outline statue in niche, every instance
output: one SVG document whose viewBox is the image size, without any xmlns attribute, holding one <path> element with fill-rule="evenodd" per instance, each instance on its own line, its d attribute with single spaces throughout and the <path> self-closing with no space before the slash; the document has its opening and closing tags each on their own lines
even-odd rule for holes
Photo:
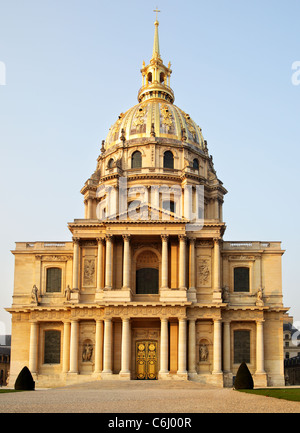
<svg viewBox="0 0 300 433">
<path fill-rule="evenodd" d="M 209 354 L 207 345 L 205 344 L 201 344 L 199 350 L 199 356 L 200 362 L 204 362 L 208 360 L 208 354 Z"/>
<path fill-rule="evenodd" d="M 82 357 L 82 361 L 85 362 L 91 361 L 92 356 L 93 352 L 93 345 L 89 343 L 86 343 L 83 348 Z"/>
<path fill-rule="evenodd" d="M 229 301 L 229 289 L 226 285 L 222 290 L 222 300 L 224 303 L 228 303 Z"/>
<path fill-rule="evenodd" d="M 70 301 L 71 291 L 69 284 L 65 290 L 65 295 L 66 301 Z"/>
<path fill-rule="evenodd" d="M 256 306 L 262 306 L 264 305 L 263 296 L 263 290 L 260 288 L 259 288 L 256 295 Z"/>
<path fill-rule="evenodd" d="M 37 306 L 38 304 L 38 289 L 36 285 L 34 285 L 32 289 L 31 296 L 32 299 L 32 303 L 36 303 Z"/>
</svg>

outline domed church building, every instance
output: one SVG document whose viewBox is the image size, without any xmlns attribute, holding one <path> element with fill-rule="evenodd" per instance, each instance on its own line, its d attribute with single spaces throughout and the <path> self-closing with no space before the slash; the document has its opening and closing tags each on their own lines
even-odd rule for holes
<svg viewBox="0 0 300 433">
<path fill-rule="evenodd" d="M 102 145 L 95 171 L 80 190 L 84 198 L 85 216 L 68 224 L 73 240 L 65 242 L 17 242 L 13 253 L 15 257 L 15 278 L 12 307 L 7 309 L 12 315 L 10 386 L 14 384 L 17 375 L 26 364 L 30 370 L 38 387 L 53 386 L 103 379 L 132 380 L 191 380 L 219 386 L 232 386 L 234 377 L 241 362 L 246 361 L 256 386 L 284 386 L 283 344 L 283 322 L 286 311 L 282 302 L 281 258 L 283 253 L 280 242 L 236 242 L 222 241 L 226 227 L 222 215 L 223 200 L 227 192 L 217 175 L 201 129 L 189 115 L 174 104 L 174 93 L 170 85 L 171 65 L 165 66 L 160 54 L 158 30 L 159 23 L 156 18 L 152 58 L 149 64 L 142 64 L 142 86 L 138 92 L 138 103 L 117 117 Z"/>
</svg>

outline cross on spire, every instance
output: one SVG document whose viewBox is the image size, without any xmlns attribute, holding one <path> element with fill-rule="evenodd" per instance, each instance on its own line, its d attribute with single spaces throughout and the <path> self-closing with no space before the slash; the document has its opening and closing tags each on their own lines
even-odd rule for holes
<svg viewBox="0 0 300 433">
<path fill-rule="evenodd" d="M 155 10 L 152 11 L 155 12 L 156 12 L 156 22 L 158 19 L 158 12 L 162 12 L 159 10 L 158 10 L 157 6 Z"/>
</svg>

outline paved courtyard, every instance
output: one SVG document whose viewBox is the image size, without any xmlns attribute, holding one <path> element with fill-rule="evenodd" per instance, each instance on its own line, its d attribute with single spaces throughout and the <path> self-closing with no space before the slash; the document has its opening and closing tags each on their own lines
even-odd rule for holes
<svg viewBox="0 0 300 433">
<path fill-rule="evenodd" d="M 293 402 L 243 393 L 227 388 L 223 389 L 206 386 L 194 382 L 160 381 L 95 381 L 87 383 L 52 389 L 39 389 L 32 391 L 0 394 L 0 413 L 7 413 L 300 413 L 300 402 Z"/>
</svg>

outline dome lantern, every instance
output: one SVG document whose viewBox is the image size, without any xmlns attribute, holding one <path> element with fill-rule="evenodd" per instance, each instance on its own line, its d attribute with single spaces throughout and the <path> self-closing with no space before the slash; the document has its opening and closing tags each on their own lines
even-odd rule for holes
<svg viewBox="0 0 300 433">
<path fill-rule="evenodd" d="M 167 68 L 164 64 L 160 55 L 158 29 L 159 23 L 156 17 L 155 26 L 153 49 L 152 57 L 148 66 L 146 66 L 144 61 L 141 71 L 142 75 L 142 86 L 138 93 L 138 101 L 142 102 L 149 99 L 155 98 L 164 99 L 165 101 L 173 103 L 175 98 L 173 91 L 170 87 L 170 76 L 172 72 L 170 61 Z M 160 11 L 155 10 L 156 13 Z"/>
</svg>

